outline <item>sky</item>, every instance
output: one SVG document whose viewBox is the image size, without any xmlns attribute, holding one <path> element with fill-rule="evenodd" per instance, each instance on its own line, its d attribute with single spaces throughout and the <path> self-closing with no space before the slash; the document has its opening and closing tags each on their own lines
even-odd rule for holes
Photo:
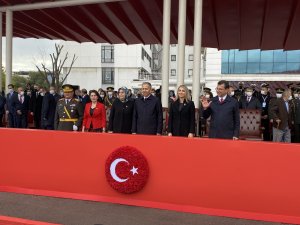
<svg viewBox="0 0 300 225">
<path fill-rule="evenodd" d="M 47 65 L 51 65 L 51 60 L 49 55 L 55 51 L 55 43 L 60 42 L 46 39 L 35 39 L 31 38 L 29 39 L 13 38 L 13 72 L 24 71 L 36 71 L 37 69 L 35 65 L 39 64 L 44 61 Z M 2 64 L 5 68 L 5 46 L 6 42 L 4 37 L 3 40 L 3 50 L 2 54 L 3 58 L 2 60 Z"/>
</svg>

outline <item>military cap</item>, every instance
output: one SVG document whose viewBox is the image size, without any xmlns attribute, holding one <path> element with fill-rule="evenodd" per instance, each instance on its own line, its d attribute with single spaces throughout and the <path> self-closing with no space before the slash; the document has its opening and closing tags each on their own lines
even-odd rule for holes
<svg viewBox="0 0 300 225">
<path fill-rule="evenodd" d="M 265 83 L 263 83 L 262 82 L 261 87 L 269 88 L 269 84 Z"/>
<path fill-rule="evenodd" d="M 283 93 L 284 91 L 284 89 L 282 88 L 276 88 L 276 93 Z"/>
<path fill-rule="evenodd" d="M 245 91 L 249 91 L 253 92 L 253 88 L 251 87 L 247 87 L 246 89 L 245 87 Z"/>
<path fill-rule="evenodd" d="M 73 86 L 69 84 L 66 84 L 62 86 L 63 92 L 68 93 L 69 92 L 73 92 L 74 90 Z"/>
<path fill-rule="evenodd" d="M 206 92 L 210 92 L 212 90 L 210 88 L 206 87 L 205 87 L 202 89 Z"/>
<path fill-rule="evenodd" d="M 114 88 L 112 87 L 107 87 L 107 89 L 105 90 L 110 91 L 114 91 Z"/>
</svg>

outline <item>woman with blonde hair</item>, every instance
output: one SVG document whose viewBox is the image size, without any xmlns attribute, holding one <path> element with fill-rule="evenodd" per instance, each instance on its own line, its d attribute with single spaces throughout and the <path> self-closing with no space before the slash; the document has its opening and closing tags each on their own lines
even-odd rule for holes
<svg viewBox="0 0 300 225">
<path fill-rule="evenodd" d="M 184 85 L 180 85 L 178 88 L 177 93 L 177 97 L 176 101 L 172 103 L 169 109 L 168 130 L 168 135 L 171 136 L 178 136 L 187 137 L 191 138 L 194 137 L 195 129 L 195 108 L 194 103 L 195 102 L 191 101 L 191 97 L 188 88 Z"/>
</svg>

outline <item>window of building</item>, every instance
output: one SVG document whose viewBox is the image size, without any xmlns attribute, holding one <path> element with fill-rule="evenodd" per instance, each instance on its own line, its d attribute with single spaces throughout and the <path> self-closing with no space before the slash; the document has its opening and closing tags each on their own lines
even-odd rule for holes
<svg viewBox="0 0 300 225">
<path fill-rule="evenodd" d="M 176 47 L 176 44 L 171 44 L 171 47 Z"/>
<path fill-rule="evenodd" d="M 109 45 L 105 46 L 101 46 L 101 62 L 104 63 L 113 63 L 114 61 L 114 46 L 112 45 Z"/>
<path fill-rule="evenodd" d="M 171 55 L 171 61 L 176 61 L 176 55 Z"/>
<path fill-rule="evenodd" d="M 171 76 L 176 76 L 176 69 L 171 69 Z"/>
<path fill-rule="evenodd" d="M 102 84 L 114 84 L 114 68 L 102 68 Z"/>
<path fill-rule="evenodd" d="M 300 73 L 300 50 L 291 51 L 277 50 L 272 50 L 262 51 L 257 49 L 255 50 L 248 50 L 244 51 L 236 50 L 228 50 L 222 51 L 222 59 L 221 70 L 222 74 L 252 74 L 265 73 L 269 74 L 276 73 Z"/>
<path fill-rule="evenodd" d="M 190 54 L 188 58 L 189 61 L 193 61 L 194 59 L 194 58 L 193 54 Z"/>
<path fill-rule="evenodd" d="M 193 73 L 193 69 L 188 69 L 188 77 L 192 77 Z"/>
</svg>

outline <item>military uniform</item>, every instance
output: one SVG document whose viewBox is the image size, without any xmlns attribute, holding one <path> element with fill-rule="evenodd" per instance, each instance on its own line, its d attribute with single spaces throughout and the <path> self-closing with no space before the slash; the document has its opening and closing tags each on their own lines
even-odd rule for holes
<svg viewBox="0 0 300 225">
<path fill-rule="evenodd" d="M 57 103 L 55 115 L 54 129 L 57 130 L 68 131 L 72 131 L 74 130 L 73 126 L 76 125 L 78 130 L 79 130 L 82 124 L 84 111 L 82 103 L 77 99 L 75 98 L 70 99 L 62 98 Z M 65 90 L 69 90 L 71 89 L 65 88 L 64 87 L 64 92 Z"/>
<path fill-rule="evenodd" d="M 114 102 L 116 98 L 115 98 L 113 94 L 110 98 L 108 95 L 108 93 L 104 99 L 104 103 L 106 111 L 107 126 L 106 127 L 108 128 L 109 119 L 110 115 L 110 113 L 113 103 Z M 114 90 L 114 88 L 112 87 L 108 87 L 107 90 L 107 92 L 113 92 Z"/>
</svg>

